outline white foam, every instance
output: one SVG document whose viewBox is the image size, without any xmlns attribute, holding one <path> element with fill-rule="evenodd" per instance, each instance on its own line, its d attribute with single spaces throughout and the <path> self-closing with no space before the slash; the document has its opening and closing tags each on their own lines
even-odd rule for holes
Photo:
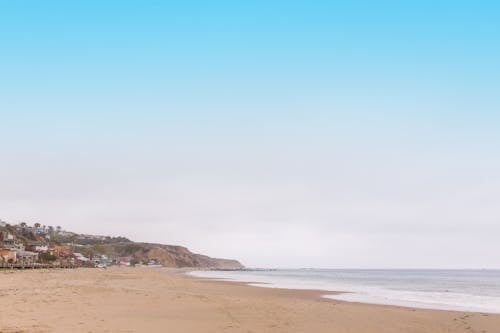
<svg viewBox="0 0 500 333">
<path fill-rule="evenodd" d="M 325 290 L 326 298 L 344 301 L 409 307 L 417 308 L 492 313 L 500 313 L 500 297 L 496 296 L 478 295 L 456 292 L 442 291 L 438 292 L 432 291 L 397 290 L 383 286 L 370 286 L 348 281 L 340 281 L 314 275 L 308 276 L 307 272 L 301 271 L 300 276 L 292 274 L 288 276 L 282 272 L 276 274 L 254 271 L 244 272 L 200 271 L 195 271 L 188 274 L 195 276 L 221 279 L 248 283 L 255 286 L 271 288 L 308 289 Z M 339 294 L 328 294 L 327 291 L 344 292 Z"/>
<path fill-rule="evenodd" d="M 491 313 L 500 313 L 500 298 L 447 292 L 429 292 L 407 291 L 394 290 L 379 288 L 367 288 L 367 289 L 332 295 L 325 295 L 326 298 L 352 302 L 389 305 L 417 308 L 446 310 L 476 312 Z"/>
</svg>

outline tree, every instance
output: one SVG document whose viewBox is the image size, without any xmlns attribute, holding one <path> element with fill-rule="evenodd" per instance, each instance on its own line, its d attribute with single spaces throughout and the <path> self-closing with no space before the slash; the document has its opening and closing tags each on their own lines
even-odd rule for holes
<svg viewBox="0 0 500 333">
<path fill-rule="evenodd" d="M 42 263 L 47 262 L 52 262 L 58 259 L 57 257 L 48 253 L 44 252 L 39 255 L 39 259 Z"/>
</svg>

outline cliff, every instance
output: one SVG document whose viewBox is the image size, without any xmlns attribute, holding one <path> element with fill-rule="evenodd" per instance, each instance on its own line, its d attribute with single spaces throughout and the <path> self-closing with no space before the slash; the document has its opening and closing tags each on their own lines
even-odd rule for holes
<svg viewBox="0 0 500 333">
<path fill-rule="evenodd" d="M 245 267 L 236 260 L 213 258 L 199 254 L 193 253 L 186 248 L 181 246 L 148 243 L 122 242 L 124 243 L 104 244 L 97 245 L 97 250 L 113 257 L 131 257 L 137 262 L 145 262 L 153 261 L 166 267 L 175 267 L 179 268 L 186 267 L 224 269 L 240 269 Z"/>
</svg>

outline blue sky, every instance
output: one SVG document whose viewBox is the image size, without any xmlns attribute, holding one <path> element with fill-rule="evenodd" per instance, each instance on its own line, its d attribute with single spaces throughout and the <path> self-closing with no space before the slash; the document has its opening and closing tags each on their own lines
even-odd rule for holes
<svg viewBox="0 0 500 333">
<path fill-rule="evenodd" d="M 477 262 L 477 253 L 462 262 L 450 260 L 472 228 L 480 233 L 471 241 L 480 248 L 476 251 L 499 250 L 487 236 L 499 230 L 495 202 L 499 198 L 500 98 L 500 6 L 493 1 L 421 1 L 412 3 L 397 1 L 184 1 L 0 1 L 0 148 L 2 153 L 0 207 L 6 218 L 51 221 L 79 231 L 109 233 L 119 227 L 128 236 L 145 240 L 182 243 L 200 251 L 221 256 L 233 254 L 252 265 L 381 266 L 495 266 L 488 256 Z M 421 242 L 411 243 L 404 230 L 421 230 L 421 237 L 449 244 L 448 250 L 433 258 L 422 254 Z M 273 248 L 274 258 L 253 250 L 257 239 L 263 249 Z M 380 243 L 402 247 L 400 258 Z M 324 253 L 348 251 L 353 254 L 346 259 Z M 157 232 L 149 233 L 136 226 L 138 220 Z M 297 243 L 318 244 L 308 250 L 297 247 Z M 451 229 L 459 231 L 442 238 L 440 232 Z M 297 252 L 296 261 L 287 261 L 287 253 Z M 404 253 L 415 258 L 409 263 L 403 259 Z M 188 231 L 179 231 L 176 225 L 184 225 Z"/>
</svg>

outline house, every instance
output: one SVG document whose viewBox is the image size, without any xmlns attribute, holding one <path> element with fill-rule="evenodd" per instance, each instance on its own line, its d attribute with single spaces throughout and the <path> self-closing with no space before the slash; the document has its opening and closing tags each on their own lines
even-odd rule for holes
<svg viewBox="0 0 500 333">
<path fill-rule="evenodd" d="M 0 250 L 0 264 L 5 263 L 15 263 L 17 260 L 17 251 L 11 249 L 7 249 L 3 248 L 1 249 Z"/>
<path fill-rule="evenodd" d="M 66 237 L 69 237 L 75 235 L 74 233 L 61 230 L 61 231 L 58 232 L 58 235 Z"/>
<path fill-rule="evenodd" d="M 49 228 L 46 226 L 35 226 L 35 234 L 45 236 L 43 235 L 47 235 L 49 232 Z"/>
<path fill-rule="evenodd" d="M 35 246 L 35 247 L 34 251 L 37 252 L 47 252 L 48 250 L 48 245 L 44 244 L 39 245 Z"/>
<path fill-rule="evenodd" d="M 35 252 L 47 252 L 48 250 L 48 245 L 44 244 L 41 242 L 33 241 L 29 241 L 26 247 L 26 251 L 27 250 Z"/>
<path fill-rule="evenodd" d="M 14 238 L 14 236 L 10 233 L 7 231 L 3 231 L 1 232 L 0 233 L 0 241 L 7 240 L 13 240 Z"/>
<path fill-rule="evenodd" d="M 27 265 L 31 265 L 38 261 L 38 253 L 30 251 L 17 251 L 17 262 L 22 261 L 23 264 Z"/>
<path fill-rule="evenodd" d="M 105 237 L 107 236 L 95 235 L 82 234 L 78 236 L 77 239 L 82 240 L 90 240 L 99 241 L 103 241 L 107 238 Z"/>
<path fill-rule="evenodd" d="M 25 247 L 23 243 L 15 239 L 12 235 L 7 233 L 7 237 L 3 238 L 2 244 L 3 242 L 3 248 L 15 250 L 20 251 L 24 251 L 25 249 Z"/>
</svg>

